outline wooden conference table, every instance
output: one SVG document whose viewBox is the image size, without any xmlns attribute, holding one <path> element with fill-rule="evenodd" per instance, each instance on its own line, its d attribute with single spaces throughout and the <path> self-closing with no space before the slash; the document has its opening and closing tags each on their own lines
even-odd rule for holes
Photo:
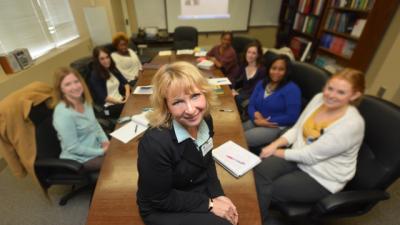
<svg viewBox="0 0 400 225">
<path fill-rule="evenodd" d="M 125 144 L 113 138 L 111 141 L 110 148 L 104 161 L 92 200 L 86 225 L 139 225 L 143 224 L 139 214 L 138 207 L 136 203 L 137 181 L 138 177 L 137 168 L 137 154 L 138 138 L 131 140 L 129 143 Z M 259 211 L 254 181 L 252 171 L 237 179 L 229 174 L 225 169 L 218 165 L 217 172 L 226 196 L 232 200 L 238 209 L 240 225 L 256 225 L 261 224 L 261 219 Z M 224 90 L 224 94 L 218 95 L 220 103 L 212 113 L 215 133 L 214 140 L 214 148 L 229 140 L 231 140 L 244 147 L 247 147 L 242 128 L 239 115 L 235 103 L 228 86 L 222 86 Z M 121 116 L 133 115 L 141 112 L 144 107 L 149 107 L 149 96 L 143 95 L 133 95 L 128 99 Z M 194 56 L 180 55 L 178 56 L 172 55 L 170 56 L 157 56 L 152 62 L 153 65 L 160 65 L 166 63 L 182 60 L 194 62 Z M 150 84 L 152 76 L 156 73 L 156 69 L 145 69 L 138 81 L 137 85 L 146 85 Z M 212 70 L 210 71 L 203 71 L 206 76 L 223 76 L 219 70 Z M 218 109 L 225 108 L 233 109 L 235 112 L 223 112 Z"/>
</svg>

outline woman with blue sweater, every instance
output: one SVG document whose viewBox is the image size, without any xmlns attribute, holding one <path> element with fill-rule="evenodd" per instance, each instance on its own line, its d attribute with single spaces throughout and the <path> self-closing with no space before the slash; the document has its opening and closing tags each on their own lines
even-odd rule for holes
<svg viewBox="0 0 400 225">
<path fill-rule="evenodd" d="M 53 117 L 53 125 L 58 135 L 61 145 L 61 150 L 60 158 L 67 159 L 71 159 L 83 163 L 83 166 L 86 171 L 96 171 L 100 169 L 103 161 L 104 155 L 108 148 L 109 142 L 107 137 L 96 119 L 91 105 L 92 101 L 90 94 L 87 87 L 78 72 L 70 68 L 60 68 L 55 74 L 54 97 L 54 103 L 55 107 Z"/>
<path fill-rule="evenodd" d="M 248 144 L 251 148 L 262 146 L 271 142 L 276 139 L 283 129 L 294 124 L 299 116 L 301 109 L 301 92 L 298 86 L 289 80 L 289 75 L 291 63 L 289 58 L 284 55 L 280 55 L 272 61 L 268 69 L 268 76 L 263 80 L 258 82 L 251 96 L 248 108 L 249 120 L 242 124 L 244 125 L 245 135 Z"/>
</svg>

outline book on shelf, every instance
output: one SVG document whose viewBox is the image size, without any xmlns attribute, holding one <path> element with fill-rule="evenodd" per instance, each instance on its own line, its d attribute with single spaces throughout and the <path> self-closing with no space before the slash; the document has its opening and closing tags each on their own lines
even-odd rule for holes
<svg viewBox="0 0 400 225">
<path fill-rule="evenodd" d="M 212 151 L 212 154 L 215 160 L 230 173 L 237 178 L 242 176 L 253 168 L 261 162 L 261 160 L 258 156 L 246 149 L 237 144 L 232 141 L 228 141 L 223 144 Z"/>
<path fill-rule="evenodd" d="M 333 74 L 343 69 L 343 68 L 341 65 L 337 64 L 336 60 L 330 57 L 323 55 L 317 55 L 315 58 L 314 63 L 315 65 L 328 71 Z"/>
<path fill-rule="evenodd" d="M 290 46 L 289 46 L 293 53 L 293 54 L 297 60 L 299 60 L 303 54 L 307 46 L 310 41 L 307 40 L 307 39 L 300 37 L 296 36 L 292 38 L 290 42 Z"/>
<path fill-rule="evenodd" d="M 362 33 L 366 23 L 367 22 L 366 19 L 357 19 L 352 30 L 350 35 L 354 37 L 360 37 Z"/>
<path fill-rule="evenodd" d="M 363 10 L 367 10 L 372 9 L 375 0 L 334 0 L 331 2 L 331 6 L 334 7 L 347 8 Z"/>
</svg>

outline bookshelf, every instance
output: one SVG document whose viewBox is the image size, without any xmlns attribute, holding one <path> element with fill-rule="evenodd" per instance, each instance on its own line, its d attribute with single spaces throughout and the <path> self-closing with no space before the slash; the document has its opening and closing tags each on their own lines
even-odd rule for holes
<svg viewBox="0 0 400 225">
<path fill-rule="evenodd" d="M 398 6 L 397 0 L 329 0 L 326 5 L 326 9 L 322 21 L 320 28 L 316 35 L 318 42 L 312 61 L 316 65 L 333 73 L 344 67 L 352 67 L 360 70 L 366 72 L 370 63 L 393 16 Z"/>
<path fill-rule="evenodd" d="M 281 7 L 277 37 L 276 47 L 289 46 L 297 54 L 296 59 L 298 60 L 308 42 L 312 42 L 309 55 L 305 60 L 332 72 L 334 72 L 344 67 L 352 67 L 360 70 L 366 72 L 383 37 L 387 28 L 391 21 L 395 12 L 399 6 L 398 0 L 299 0 L 283 0 Z"/>
<path fill-rule="evenodd" d="M 276 47 L 289 46 L 292 50 L 296 59 L 299 60 L 310 44 L 309 51 L 312 52 L 315 50 L 317 41 L 317 36 L 320 26 L 323 13 L 325 9 L 325 5 L 328 0 L 284 0 L 282 3 L 280 15 L 280 26 L 278 30 L 277 42 Z M 306 61 L 310 59 L 312 54 L 308 54 Z"/>
</svg>

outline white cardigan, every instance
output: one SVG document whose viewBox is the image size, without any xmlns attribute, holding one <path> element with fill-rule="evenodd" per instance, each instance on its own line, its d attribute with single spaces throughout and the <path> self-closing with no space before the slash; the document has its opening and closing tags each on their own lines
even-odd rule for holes
<svg viewBox="0 0 400 225">
<path fill-rule="evenodd" d="M 298 167 L 312 177 L 329 191 L 335 193 L 343 189 L 346 183 L 354 177 L 356 167 L 358 151 L 362 143 L 364 132 L 364 121 L 362 117 L 354 106 L 349 106 L 346 112 L 342 117 L 331 124 L 325 129 L 323 134 L 314 142 L 308 145 L 305 142 L 303 138 L 303 126 L 305 122 L 317 108 L 321 106 L 323 102 L 322 92 L 313 98 L 307 106 L 294 126 L 282 136 L 288 140 L 289 144 L 293 144 L 292 149 L 285 151 L 285 160 L 298 162 Z"/>
<path fill-rule="evenodd" d="M 139 71 L 142 70 L 142 66 L 140 61 L 138 57 L 134 51 L 128 48 L 129 54 L 128 56 L 121 55 L 117 52 L 112 52 L 111 56 L 115 63 L 117 68 L 121 73 L 128 81 L 134 80 L 138 79 Z"/>
</svg>

